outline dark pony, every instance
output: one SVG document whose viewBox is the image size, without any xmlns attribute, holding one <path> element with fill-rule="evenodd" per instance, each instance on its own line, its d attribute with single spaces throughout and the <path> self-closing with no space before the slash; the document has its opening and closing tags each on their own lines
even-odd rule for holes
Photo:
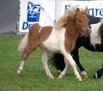
<svg viewBox="0 0 103 91">
<path fill-rule="evenodd" d="M 91 32 L 90 36 L 87 37 L 83 36 L 79 37 L 76 42 L 76 45 L 73 51 L 72 50 L 72 55 L 81 72 L 81 76 L 82 75 L 86 77 L 87 77 L 87 73 L 84 68 L 81 64 L 79 58 L 79 48 L 82 47 L 87 48 L 85 49 L 95 52 L 99 51 L 97 52 L 103 52 L 103 19 L 98 17 L 88 16 L 88 17 L 90 21 Z M 56 54 L 55 53 L 51 59 L 50 58 L 50 63 L 51 61 L 53 65 L 57 68 L 60 73 L 62 69 L 63 70 L 65 66 L 64 61 L 63 57 L 64 58 L 62 54 L 57 53 Z M 103 71 L 97 71 L 94 76 L 95 78 L 98 77 L 98 73 L 100 78 L 100 75 L 102 75 Z M 102 67 L 101 69 L 103 70 Z"/>
<path fill-rule="evenodd" d="M 57 22 L 54 26 L 47 26 L 41 27 L 40 24 L 37 23 L 32 25 L 32 27 L 30 29 L 29 33 L 27 33 L 21 41 L 19 45 L 18 49 L 21 53 L 22 55 L 22 59 L 21 63 L 17 72 L 17 74 L 20 74 L 22 72 L 25 62 L 26 61 L 28 57 L 31 53 L 33 51 L 37 48 L 40 47 L 42 51 L 42 59 L 43 67 L 47 75 L 50 79 L 54 79 L 54 77 L 49 69 L 47 61 L 48 61 L 48 51 L 51 51 L 55 53 L 62 53 L 64 55 L 65 61 L 65 62 L 69 62 L 73 68 L 74 74 L 75 74 L 77 79 L 80 81 L 82 80 L 80 75 L 76 67 L 76 64 L 71 55 L 71 51 L 73 50 L 75 46 L 76 40 L 79 36 L 80 34 L 85 35 L 89 35 L 90 31 L 89 20 L 87 16 L 87 9 L 83 11 L 80 11 L 80 9 L 75 7 L 73 8 L 72 8 L 63 15 Z M 60 79 L 64 76 L 67 69 L 67 66 L 65 66 L 65 67 L 61 73 L 58 77 Z"/>
</svg>

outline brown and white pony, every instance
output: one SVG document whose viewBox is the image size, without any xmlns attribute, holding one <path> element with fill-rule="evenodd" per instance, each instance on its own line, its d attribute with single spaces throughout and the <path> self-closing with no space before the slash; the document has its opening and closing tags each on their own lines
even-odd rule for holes
<svg viewBox="0 0 103 91">
<path fill-rule="evenodd" d="M 22 71 L 26 60 L 31 53 L 33 51 L 38 47 L 40 47 L 43 53 L 42 54 L 42 58 L 41 58 L 43 65 L 44 68 L 46 73 L 49 78 L 54 79 L 54 77 L 50 71 L 48 65 L 47 60 L 48 62 L 48 51 L 51 51 L 56 53 L 58 52 L 63 54 L 64 56 L 65 62 L 69 62 L 73 68 L 75 74 L 77 79 L 80 81 L 82 81 L 82 79 L 78 71 L 77 72 L 76 64 L 71 55 L 71 51 L 74 49 L 76 40 L 79 35 L 82 34 L 88 35 L 90 33 L 89 20 L 87 17 L 87 10 L 83 11 L 83 12 L 78 8 L 72 8 L 67 12 L 66 12 L 54 26 L 46 26 L 42 27 L 37 23 L 32 25 L 32 27 L 30 29 L 29 33 L 27 33 L 21 41 L 19 45 L 18 49 L 22 54 L 22 60 L 19 68 L 17 72 L 17 74 L 20 74 Z M 59 79 L 62 78 L 64 76 L 67 69 L 67 65 L 58 77 Z M 62 22 L 62 19 L 64 16 L 65 17 L 65 21 L 64 18 Z M 64 25 L 65 24 L 67 25 Z"/>
</svg>

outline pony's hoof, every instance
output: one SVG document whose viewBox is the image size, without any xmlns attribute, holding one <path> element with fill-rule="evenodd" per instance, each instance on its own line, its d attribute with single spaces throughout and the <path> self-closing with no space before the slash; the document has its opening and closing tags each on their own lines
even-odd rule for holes
<svg viewBox="0 0 103 91">
<path fill-rule="evenodd" d="M 56 78 L 58 79 L 62 79 L 64 77 L 60 75 Z"/>
<path fill-rule="evenodd" d="M 63 75 L 59 75 L 59 76 L 55 78 L 58 80 L 63 78 Z"/>
<path fill-rule="evenodd" d="M 77 78 L 78 81 L 82 81 L 82 78 Z"/>
<path fill-rule="evenodd" d="M 50 77 L 48 78 L 54 80 L 56 78 L 52 77 Z"/>
<path fill-rule="evenodd" d="M 55 78 L 58 80 L 62 79 L 63 78 L 57 77 Z"/>
<path fill-rule="evenodd" d="M 17 75 L 20 75 L 21 74 L 21 70 L 18 70 L 17 73 Z"/>
<path fill-rule="evenodd" d="M 87 78 L 88 78 L 87 72 L 86 71 L 82 71 L 81 74 L 82 77 Z"/>
<path fill-rule="evenodd" d="M 65 74 L 63 74 L 61 73 L 58 77 L 58 79 L 62 79 L 63 78 Z"/>
</svg>

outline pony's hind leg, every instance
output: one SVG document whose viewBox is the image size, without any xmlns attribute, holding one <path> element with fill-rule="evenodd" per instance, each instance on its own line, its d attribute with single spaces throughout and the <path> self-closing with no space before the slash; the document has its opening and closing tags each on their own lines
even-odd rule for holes
<svg viewBox="0 0 103 91">
<path fill-rule="evenodd" d="M 18 75 L 21 74 L 22 70 L 23 72 L 24 65 L 28 57 L 32 51 L 38 47 L 38 43 L 34 40 L 31 41 L 30 40 L 28 46 L 22 54 L 22 59 L 21 63 L 17 72 Z"/>
<path fill-rule="evenodd" d="M 47 75 L 50 79 L 54 79 L 54 77 L 50 71 L 48 65 L 48 56 L 47 51 L 44 51 L 43 49 L 42 58 L 41 58 L 43 65 L 43 67 Z"/>
<path fill-rule="evenodd" d="M 21 74 L 22 70 L 23 72 L 24 65 L 26 61 L 26 60 L 31 52 L 30 50 L 33 50 L 28 47 L 26 51 L 22 53 L 22 60 L 20 64 L 19 68 L 17 72 L 18 75 Z"/>
<path fill-rule="evenodd" d="M 26 62 L 22 60 L 18 70 L 17 71 L 17 75 L 21 74 L 22 71 L 25 63 Z"/>
</svg>

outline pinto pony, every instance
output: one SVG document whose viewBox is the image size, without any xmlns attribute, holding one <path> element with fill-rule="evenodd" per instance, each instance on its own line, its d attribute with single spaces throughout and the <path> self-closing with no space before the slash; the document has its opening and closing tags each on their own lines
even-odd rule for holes
<svg viewBox="0 0 103 91">
<path fill-rule="evenodd" d="M 87 16 L 87 10 L 81 12 L 79 8 L 71 8 L 70 10 L 63 15 L 60 19 L 61 20 L 60 23 L 55 24 L 52 28 L 52 26 L 46 26 L 42 27 L 37 23 L 38 24 L 33 24 L 31 28 L 30 29 L 29 33 L 27 33 L 21 41 L 19 45 L 18 49 L 22 54 L 22 60 L 19 68 L 17 72 L 17 74 L 20 74 L 22 71 L 26 60 L 31 53 L 33 51 L 38 47 L 40 47 L 42 51 L 42 57 L 41 59 L 43 64 L 43 68 L 44 68 L 47 75 L 50 79 L 54 79 L 54 77 L 50 71 L 47 63 L 48 59 L 48 51 L 51 51 L 55 53 L 62 53 L 64 56 L 65 62 L 69 62 L 73 68 L 75 74 L 77 79 L 80 81 L 82 81 L 82 79 L 76 67 L 76 64 L 71 55 L 71 51 L 74 49 L 76 40 L 80 34 L 88 35 L 90 32 L 91 31 L 89 25 L 89 20 Z M 67 69 L 67 66 L 66 66 L 61 73 L 58 78 L 60 79 L 64 76 Z M 62 20 L 63 17 L 65 17 L 65 20 L 63 21 Z M 66 22 L 66 26 L 65 23 L 61 23 L 64 22 Z"/>
<path fill-rule="evenodd" d="M 73 51 L 72 52 L 73 58 L 78 66 L 81 72 L 81 75 L 85 77 L 88 77 L 87 72 L 86 73 L 85 69 L 80 62 L 79 55 L 79 48 L 82 47 L 86 48 L 86 49 L 91 51 L 94 52 L 103 52 L 103 18 L 96 17 L 92 16 L 88 16 L 91 28 L 91 32 L 89 36 L 88 37 L 82 36 L 78 37 L 77 42 L 76 40 L 76 45 Z M 63 70 L 65 66 L 64 59 L 63 60 L 64 56 L 62 54 L 56 53 L 55 53 L 51 59 L 50 62 L 52 62 L 54 66 L 58 69 L 59 73 Z M 94 75 L 95 79 L 96 77 L 98 78 L 102 76 L 102 73 L 103 71 L 98 70 Z"/>
</svg>

